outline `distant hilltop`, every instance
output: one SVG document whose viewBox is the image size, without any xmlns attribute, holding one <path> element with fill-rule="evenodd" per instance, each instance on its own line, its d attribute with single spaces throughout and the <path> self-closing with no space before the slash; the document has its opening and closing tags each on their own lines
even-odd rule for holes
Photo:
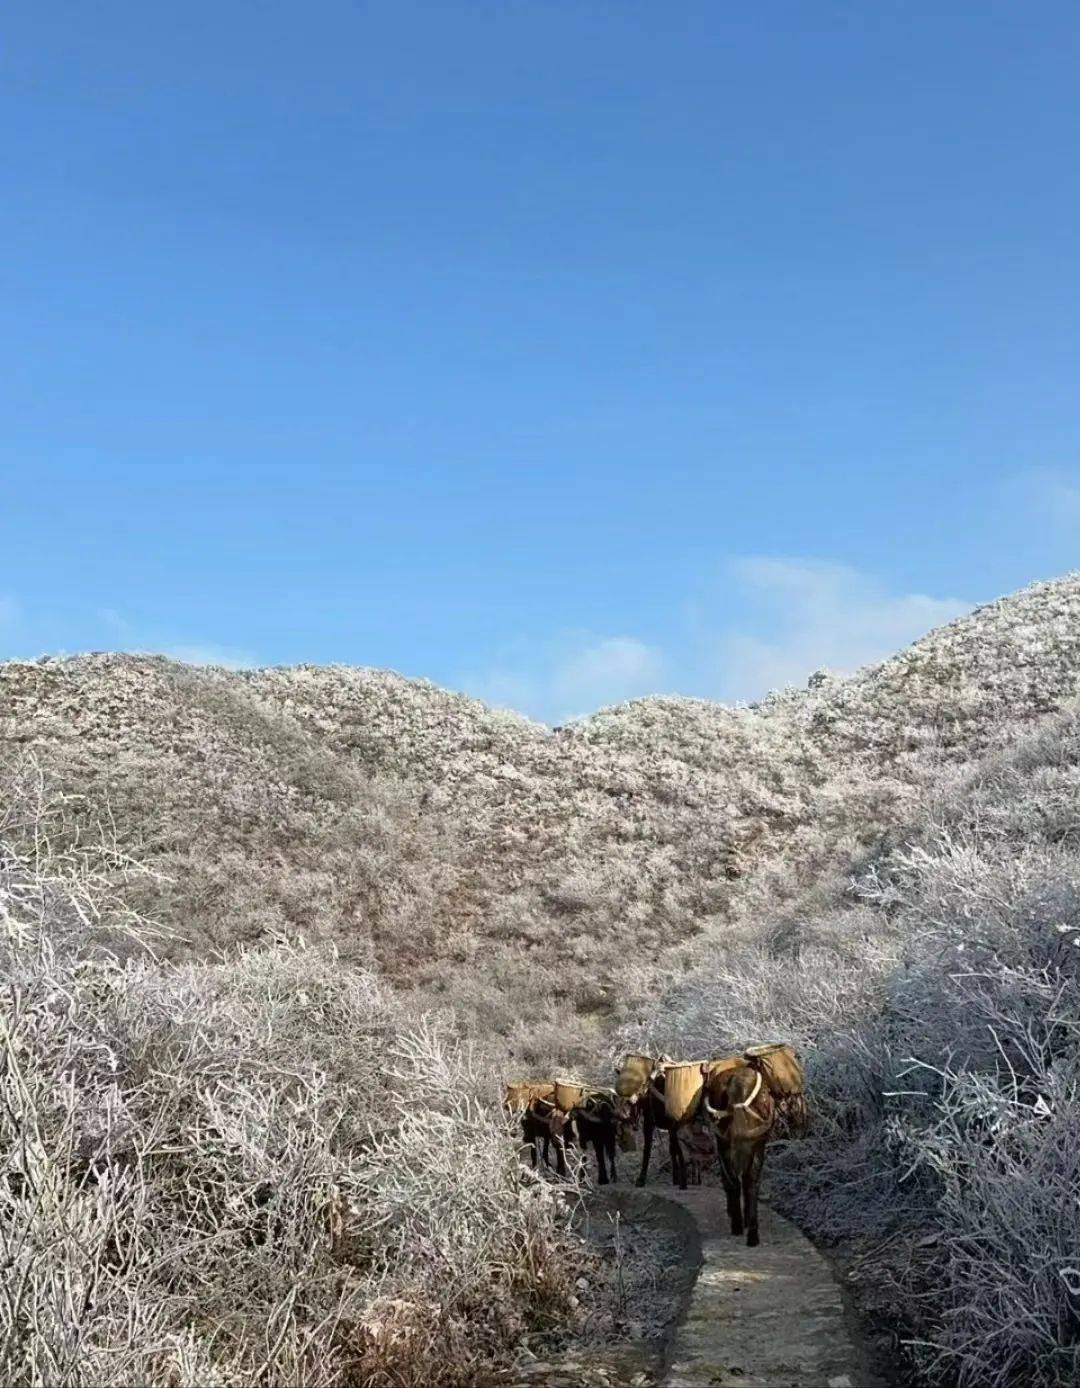
<svg viewBox="0 0 1080 1388">
<path fill-rule="evenodd" d="M 81 815 L 108 816 L 118 844 L 164 875 L 142 902 L 170 933 L 164 948 L 175 955 L 201 954 L 281 932 L 334 942 L 402 988 L 419 989 L 481 1020 L 486 1031 L 518 1049 L 556 1043 L 565 1009 L 599 1026 L 668 966 L 674 950 L 703 932 L 734 928 L 765 901 L 781 901 L 902 822 L 936 778 L 1009 741 L 1080 693 L 1080 574 L 1028 587 L 938 629 L 890 659 L 845 678 L 822 677 L 743 709 L 687 698 L 645 698 L 601 711 L 556 731 L 425 682 L 364 668 L 307 666 L 238 671 L 178 664 L 162 657 L 103 654 L 0 664 L 0 756 L 34 757 L 55 783 L 83 799 L 67 809 L 70 833 Z"/>
</svg>

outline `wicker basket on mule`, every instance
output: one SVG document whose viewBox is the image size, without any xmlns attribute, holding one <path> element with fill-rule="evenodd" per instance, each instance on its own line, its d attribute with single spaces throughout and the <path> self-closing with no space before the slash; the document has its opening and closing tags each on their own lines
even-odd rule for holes
<svg viewBox="0 0 1080 1388">
<path fill-rule="evenodd" d="M 777 1111 L 777 1125 L 783 1135 L 800 1136 L 805 1133 L 808 1123 L 804 1073 L 795 1051 L 790 1045 L 778 1042 L 748 1047 L 744 1053 L 746 1062 L 758 1070 L 776 1103 Z"/>
<path fill-rule="evenodd" d="M 557 1109 L 564 1113 L 568 1113 L 582 1103 L 586 1093 L 586 1089 L 584 1085 L 576 1081 L 557 1077 L 554 1082 L 553 1101 Z"/>
<path fill-rule="evenodd" d="M 664 1095 L 665 1111 L 670 1122 L 679 1125 L 690 1122 L 696 1114 L 699 1107 L 704 1085 L 703 1064 L 700 1060 L 666 1065 L 664 1069 Z"/>
<path fill-rule="evenodd" d="M 513 1113 L 523 1113 L 536 1101 L 552 1102 L 556 1085 L 551 1081 L 537 1081 L 523 1080 L 507 1083 L 504 1096 L 504 1106 L 507 1111 Z"/>
</svg>

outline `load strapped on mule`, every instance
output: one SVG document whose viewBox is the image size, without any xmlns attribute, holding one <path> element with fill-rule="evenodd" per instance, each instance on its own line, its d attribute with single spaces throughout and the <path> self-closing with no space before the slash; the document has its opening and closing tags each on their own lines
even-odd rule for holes
<svg viewBox="0 0 1080 1388">
<path fill-rule="evenodd" d="M 561 1078 L 556 1078 L 553 1085 L 553 1093 L 551 1097 L 557 1109 L 564 1113 L 569 1113 L 584 1101 L 586 1093 L 586 1087 L 578 1081 Z"/>
<path fill-rule="evenodd" d="M 704 1085 L 702 1061 L 670 1063 L 664 1067 L 664 1106 L 667 1117 L 673 1126 L 680 1126 L 691 1122 L 698 1110 Z"/>
<path fill-rule="evenodd" d="M 748 1063 L 743 1055 L 733 1055 L 720 1058 L 713 1059 L 703 1063 L 702 1067 L 702 1073 L 706 1083 L 715 1076 L 721 1075 L 739 1068 Z"/>
<path fill-rule="evenodd" d="M 511 1113 L 521 1113 L 528 1109 L 537 1101 L 552 1102 L 555 1091 L 555 1084 L 551 1081 L 520 1080 L 507 1083 L 503 1101 L 505 1109 Z"/>
<path fill-rule="evenodd" d="M 645 1093 L 657 1063 L 653 1057 L 639 1053 L 628 1053 L 623 1058 L 621 1064 L 617 1067 L 616 1094 L 623 1099 L 634 1099 Z"/>
<path fill-rule="evenodd" d="M 758 1071 L 776 1104 L 777 1124 L 791 1136 L 803 1136 L 809 1123 L 805 1095 L 805 1079 L 801 1065 L 793 1048 L 780 1042 L 748 1047 L 744 1053 L 745 1062 Z"/>
</svg>

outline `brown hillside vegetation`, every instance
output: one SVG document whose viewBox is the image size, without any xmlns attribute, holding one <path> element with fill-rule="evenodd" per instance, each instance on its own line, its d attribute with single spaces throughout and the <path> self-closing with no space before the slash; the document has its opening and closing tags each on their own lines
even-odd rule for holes
<svg viewBox="0 0 1080 1388">
<path fill-rule="evenodd" d="M 841 1243 L 856 1260 L 856 1279 L 878 1324 L 891 1325 L 905 1339 L 920 1377 L 978 1388 L 1076 1383 L 1080 1372 L 1080 1013 L 1080 704 L 1074 704 L 928 798 L 910 825 L 848 876 L 838 876 L 761 920 L 756 937 L 692 970 L 660 997 L 644 1025 L 626 1030 L 625 1046 L 719 1054 L 748 1036 L 786 1036 L 806 1055 L 815 1123 L 809 1140 L 780 1149 L 773 1160 L 774 1189 L 787 1211 L 820 1240 Z"/>
<path fill-rule="evenodd" d="M 1033 586 L 940 629 L 898 656 L 845 680 L 826 675 L 746 709 L 681 698 L 643 698 L 554 731 L 423 682 L 366 669 L 302 667 L 235 672 L 184 666 L 156 657 L 101 655 L 0 665 L 0 739 L 9 752 L 32 749 L 46 770 L 112 820 L 120 847 L 164 875 L 136 901 L 173 933 L 167 949 L 179 958 L 289 932 L 334 943 L 396 984 L 430 991 L 525 1058 L 551 1055 L 569 1060 L 648 990 L 673 948 L 700 935 L 746 923 L 872 847 L 890 826 L 902 824 L 944 767 L 962 767 L 1058 707 L 1080 688 L 1080 578 Z M 561 1022 L 568 1010 L 585 1020 L 570 1041 Z"/>
<path fill-rule="evenodd" d="M 841 1242 L 871 1316 L 894 1327 L 923 1382 L 1062 1388 L 1080 1375 L 1080 1279 L 1076 1191 L 1080 1182 L 1080 815 L 1080 577 L 1068 576 L 980 608 L 881 665 L 738 709 L 672 697 L 634 701 L 555 732 L 432 686 L 373 671 L 307 668 L 230 672 L 141 657 L 103 655 L 0 665 L 0 969 L 5 979 L 0 1087 L 0 1223 L 17 1293 L 0 1301 L 0 1364 L 5 1382 L 306 1382 L 317 1388 L 471 1385 L 513 1358 L 525 1335 L 583 1334 L 582 1282 L 599 1298 L 613 1273 L 584 1250 L 551 1187 L 520 1166 L 490 1059 L 603 1073 L 616 1048 L 701 1056 L 783 1037 L 806 1057 L 814 1119 L 810 1137 L 769 1156 L 775 1196 L 818 1240 Z M 84 1310 L 72 1334 L 71 1296 Z"/>
</svg>

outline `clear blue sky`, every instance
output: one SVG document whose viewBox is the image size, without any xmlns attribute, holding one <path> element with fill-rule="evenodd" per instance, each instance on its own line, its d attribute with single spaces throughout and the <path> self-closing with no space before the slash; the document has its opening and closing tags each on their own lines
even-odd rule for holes
<svg viewBox="0 0 1080 1388">
<path fill-rule="evenodd" d="M 650 688 L 742 698 L 824 663 L 845 666 L 882 653 L 966 605 L 1080 564 L 1080 98 L 1080 13 L 1069 3 L 644 3 L 640 0 L 387 0 L 383 3 L 17 3 L 0 20 L 2 50 L 0 655 L 132 646 L 266 663 L 339 661 L 396 667 L 555 718 Z"/>
</svg>

